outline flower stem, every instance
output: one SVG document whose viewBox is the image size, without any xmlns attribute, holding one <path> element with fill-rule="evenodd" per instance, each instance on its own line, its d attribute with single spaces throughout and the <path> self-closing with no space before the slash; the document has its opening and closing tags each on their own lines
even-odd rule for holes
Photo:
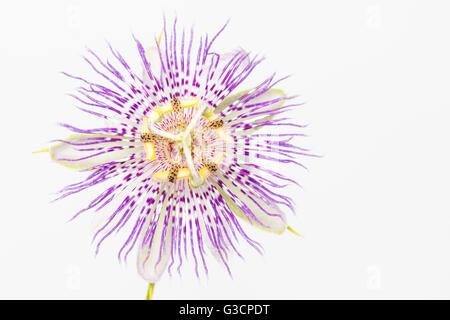
<svg viewBox="0 0 450 320">
<path fill-rule="evenodd" d="M 146 300 L 152 300 L 152 296 L 154 288 L 155 283 L 149 283 L 149 287 L 148 288 Z"/>
</svg>

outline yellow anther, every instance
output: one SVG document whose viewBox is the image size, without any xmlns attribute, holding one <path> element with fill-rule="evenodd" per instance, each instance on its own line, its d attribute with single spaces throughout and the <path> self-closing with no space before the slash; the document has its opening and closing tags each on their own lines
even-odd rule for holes
<svg viewBox="0 0 450 320">
<path fill-rule="evenodd" d="M 154 173 L 152 177 L 155 180 L 166 182 L 170 181 L 169 180 L 170 171 L 159 171 L 155 173 Z M 179 169 L 177 175 L 177 180 L 185 179 L 190 177 L 190 173 L 188 169 L 184 168 L 185 169 Z"/>
<path fill-rule="evenodd" d="M 224 123 L 222 119 L 217 119 L 215 120 L 211 122 L 210 121 L 209 128 L 217 129 L 223 127 Z"/>
<path fill-rule="evenodd" d="M 198 172 L 200 176 L 201 176 L 206 180 L 212 173 L 212 171 L 210 170 L 213 166 L 207 164 Z M 223 159 L 227 154 L 226 152 L 222 152 L 215 155 L 214 159 L 212 160 L 212 164 L 214 164 L 216 168 L 217 169 L 220 165 Z"/>
<path fill-rule="evenodd" d="M 146 157 L 148 161 L 150 161 L 154 160 L 155 156 L 155 149 L 153 139 L 146 139 L 152 136 L 151 132 L 148 128 L 148 124 L 149 120 L 148 118 L 144 118 L 142 124 L 141 135 L 141 139 L 143 143 L 145 152 L 146 152 Z"/>
<path fill-rule="evenodd" d="M 184 108 L 197 107 L 199 100 L 198 98 L 190 98 L 188 99 L 177 99 L 181 108 Z M 164 114 L 174 111 L 172 102 L 170 102 L 160 107 L 157 107 L 153 109 L 161 115 Z"/>
<path fill-rule="evenodd" d="M 230 136 L 227 133 L 225 129 L 222 124 L 222 126 L 218 128 L 214 128 L 216 132 L 223 141 L 227 142 L 231 142 L 232 140 Z M 204 114 L 204 115 L 210 122 L 212 126 L 215 122 L 217 125 L 220 121 L 220 119 L 219 117 L 216 113 L 212 112 L 210 113 Z"/>
<path fill-rule="evenodd" d="M 148 161 L 151 161 L 155 159 L 155 152 L 154 143 L 152 142 L 146 142 L 148 143 L 144 143 L 144 149 L 146 153 L 146 157 Z"/>
</svg>

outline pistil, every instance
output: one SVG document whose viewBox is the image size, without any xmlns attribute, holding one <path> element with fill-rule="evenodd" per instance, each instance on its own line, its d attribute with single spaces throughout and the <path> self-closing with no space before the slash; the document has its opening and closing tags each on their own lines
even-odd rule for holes
<svg viewBox="0 0 450 320">
<path fill-rule="evenodd" d="M 198 187 L 204 183 L 204 178 L 198 174 L 197 170 L 195 168 L 191 154 L 191 141 L 186 139 L 182 140 L 183 150 L 186 160 L 186 164 L 190 172 L 191 178 L 190 182 L 191 186 L 195 188 Z M 189 135 L 186 137 L 190 137 Z"/>
</svg>

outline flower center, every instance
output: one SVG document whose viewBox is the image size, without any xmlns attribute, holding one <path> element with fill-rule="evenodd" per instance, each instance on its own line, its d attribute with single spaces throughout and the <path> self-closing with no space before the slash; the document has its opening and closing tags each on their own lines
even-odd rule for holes
<svg viewBox="0 0 450 320">
<path fill-rule="evenodd" d="M 152 177 L 156 180 L 174 183 L 177 180 L 189 178 L 191 186 L 197 187 L 203 184 L 210 174 L 217 170 L 226 154 L 225 145 L 230 139 L 225 130 L 223 121 L 213 112 L 213 108 L 203 103 L 199 103 L 198 99 L 173 99 L 170 103 L 153 109 L 148 118 L 144 118 L 142 122 L 141 138 L 148 161 L 154 161 L 159 171 L 155 172 Z"/>
</svg>

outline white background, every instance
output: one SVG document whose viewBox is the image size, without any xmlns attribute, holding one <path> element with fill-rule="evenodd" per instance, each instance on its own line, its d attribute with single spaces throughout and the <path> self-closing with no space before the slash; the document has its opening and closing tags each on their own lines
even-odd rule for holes
<svg viewBox="0 0 450 320">
<path fill-rule="evenodd" d="M 1 145 L 0 298 L 53 299 L 143 299 L 147 284 L 137 275 L 133 256 L 127 266 L 117 263 L 116 254 L 120 240 L 110 240 L 96 259 L 90 244 L 92 216 L 86 215 L 69 224 L 67 220 L 92 197 L 85 195 L 49 205 L 53 192 L 82 177 L 77 173 L 51 163 L 47 154 L 31 154 L 54 138 L 64 137 L 66 133 L 56 126 L 57 121 L 76 122 L 87 117 L 72 108 L 73 102 L 66 94 L 79 84 L 62 76 L 60 70 L 82 75 L 92 74 L 82 59 L 86 45 L 106 57 L 106 39 L 137 67 L 138 55 L 131 33 L 149 46 L 161 30 L 163 12 L 169 17 L 178 16 L 180 23 L 189 28 L 194 22 L 198 33 L 214 33 L 231 17 L 230 25 L 215 44 L 219 52 L 239 46 L 252 52 L 264 54 L 267 59 L 252 79 L 260 80 L 274 71 L 294 76 L 281 87 L 288 93 L 299 94 L 306 104 L 293 114 L 297 121 L 310 124 L 304 144 L 324 158 L 306 161 L 310 171 L 296 174 L 305 189 L 292 189 L 291 195 L 297 200 L 297 216 L 291 216 L 291 225 L 306 237 L 302 239 L 288 233 L 280 237 L 247 229 L 251 235 L 265 246 L 266 252 L 262 258 L 249 249 L 244 250 L 247 261 L 233 263 L 233 281 L 220 266 L 212 264 L 209 280 L 197 280 L 188 273 L 182 278 L 165 276 L 156 287 L 154 299 L 269 299 L 356 298 L 360 299 L 401 298 L 450 298 L 450 222 L 449 189 L 450 25 L 448 1 L 158 1 L 3 1 L 0 6 Z"/>
</svg>

